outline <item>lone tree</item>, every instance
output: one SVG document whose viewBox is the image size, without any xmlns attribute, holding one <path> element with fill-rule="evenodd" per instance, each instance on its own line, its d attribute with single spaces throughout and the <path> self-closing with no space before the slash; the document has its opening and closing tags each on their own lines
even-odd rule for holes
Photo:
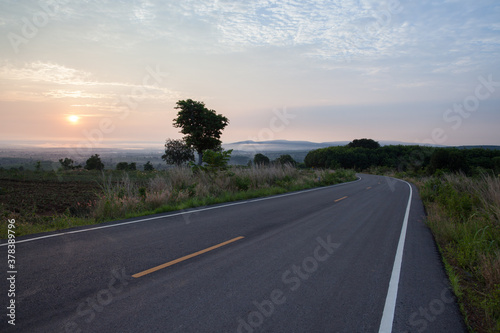
<svg viewBox="0 0 500 333">
<path fill-rule="evenodd" d="M 190 161 L 193 161 L 194 159 L 193 149 L 188 146 L 184 140 L 180 139 L 179 140 L 167 139 L 165 146 L 165 154 L 161 156 L 166 162 L 168 164 L 174 164 L 178 166 Z"/>
<path fill-rule="evenodd" d="M 222 143 L 220 139 L 223 129 L 227 126 L 229 122 L 227 118 L 220 114 L 216 114 L 214 110 L 207 109 L 204 103 L 189 99 L 187 100 L 179 100 L 175 109 L 179 109 L 177 116 L 174 120 L 173 126 L 181 129 L 181 133 L 185 134 L 184 140 L 189 147 L 193 147 L 198 154 L 198 164 L 201 165 L 203 160 L 203 152 L 206 150 L 219 150 Z"/>
<path fill-rule="evenodd" d="M 350 148 L 360 148 L 375 149 L 380 148 L 380 144 L 376 141 L 375 141 L 371 139 L 364 138 L 360 139 L 356 139 L 351 142 L 347 145 Z"/>
<path fill-rule="evenodd" d="M 259 153 L 255 155 L 253 161 L 255 165 L 269 165 L 270 161 L 268 157 L 260 153 Z"/>
<path fill-rule="evenodd" d="M 155 169 L 153 165 L 150 161 L 146 161 L 148 162 L 143 166 L 144 171 L 150 172 L 148 171 L 154 171 Z"/>
<path fill-rule="evenodd" d="M 104 165 L 100 158 L 98 154 L 94 154 L 96 155 L 92 155 L 86 162 L 85 169 L 90 170 L 102 170 L 104 169 Z"/>
</svg>

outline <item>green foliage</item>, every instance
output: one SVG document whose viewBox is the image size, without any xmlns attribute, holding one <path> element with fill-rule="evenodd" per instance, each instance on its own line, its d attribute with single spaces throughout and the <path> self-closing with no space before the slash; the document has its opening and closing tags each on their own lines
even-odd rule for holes
<svg viewBox="0 0 500 333">
<path fill-rule="evenodd" d="M 500 174 L 500 156 L 499 156 L 492 158 L 492 162 L 494 166 L 495 172 L 496 174 Z"/>
<path fill-rule="evenodd" d="M 120 170 L 124 171 L 125 170 L 129 170 L 129 164 L 126 162 L 118 162 L 116 166 L 116 170 Z"/>
<path fill-rule="evenodd" d="M 146 164 L 144 164 L 143 170 L 147 172 L 154 171 L 155 169 L 151 162 L 149 161 L 148 160 Z"/>
<path fill-rule="evenodd" d="M 298 163 L 288 154 L 284 154 L 286 155 L 282 155 L 275 160 L 274 162 L 282 165 L 288 164 L 294 166 Z"/>
<path fill-rule="evenodd" d="M 125 171 L 133 171 L 137 170 L 136 163 L 134 162 L 129 163 L 125 162 L 119 162 L 116 166 L 116 170 Z"/>
<path fill-rule="evenodd" d="M 255 155 L 253 161 L 255 165 L 269 165 L 270 161 L 268 157 L 260 153 L 259 153 Z"/>
<path fill-rule="evenodd" d="M 227 151 L 220 151 L 208 150 L 204 152 L 203 156 L 203 160 L 206 164 L 204 167 L 205 170 L 211 172 L 216 172 L 221 170 L 225 170 L 228 168 L 228 164 L 231 157 L 232 149 Z"/>
<path fill-rule="evenodd" d="M 463 150 L 459 150 L 455 148 L 451 148 L 449 149 L 436 149 L 431 156 L 429 167 L 430 174 L 433 174 L 437 170 L 444 170 L 452 172 L 457 172 L 461 171 L 464 172 L 469 171 L 465 161 L 465 155 Z"/>
<path fill-rule="evenodd" d="M 250 188 L 251 184 L 251 180 L 249 176 L 244 176 L 242 177 L 235 177 L 235 184 L 239 191 L 246 191 Z"/>
<path fill-rule="evenodd" d="M 59 159 L 59 163 L 61 164 L 61 168 L 64 170 L 71 170 L 75 168 L 74 164 L 73 166 L 74 161 L 73 160 L 69 158 L 65 158 L 63 161 L 63 159 Z"/>
<path fill-rule="evenodd" d="M 372 149 L 359 147 L 339 146 L 312 150 L 306 155 L 304 162 L 307 167 L 355 169 L 359 171 L 380 167 L 393 169 L 413 175 L 435 174 L 439 170 L 454 172 L 463 172 L 469 175 L 476 174 L 495 169 L 495 158 L 500 156 L 500 151 L 479 148 L 471 149 L 443 148 L 420 146 L 398 146 L 388 146 Z"/>
<path fill-rule="evenodd" d="M 193 147 L 199 155 L 199 160 L 198 164 L 201 165 L 202 161 L 203 152 L 209 150 L 215 150 L 221 146 L 220 137 L 223 129 L 227 126 L 229 122 L 227 118 L 220 114 L 216 114 L 214 110 L 207 109 L 204 103 L 189 99 L 178 101 L 175 109 L 179 109 L 177 116 L 174 120 L 174 127 L 181 128 L 181 133 L 185 134 L 184 140 L 189 147 Z"/>
<path fill-rule="evenodd" d="M 86 162 L 85 169 L 90 170 L 102 170 L 104 169 L 104 165 L 99 156 L 99 154 L 93 154 Z"/>
<path fill-rule="evenodd" d="M 437 171 L 438 176 L 430 177 L 419 184 L 420 193 L 428 214 L 427 220 L 442 253 L 448 275 L 451 277 L 455 292 L 459 299 L 462 309 L 465 313 L 467 318 L 474 318 L 468 324 L 472 327 L 472 331 L 491 332 L 497 332 L 500 328 L 500 227 L 500 178 L 484 174 L 480 177 L 467 177 L 462 174 L 448 174 L 442 171 Z"/>
<path fill-rule="evenodd" d="M 378 142 L 371 139 L 364 138 L 362 139 L 356 139 L 351 142 L 347 145 L 347 147 L 352 148 L 358 148 L 375 149 L 380 148 L 380 144 Z"/>
<path fill-rule="evenodd" d="M 139 188 L 138 191 L 140 198 L 144 201 L 146 198 L 146 192 L 147 188 L 143 186 Z"/>
<path fill-rule="evenodd" d="M 165 145 L 165 154 L 161 156 L 166 162 L 168 164 L 172 164 L 178 166 L 191 161 L 194 161 L 194 157 L 193 150 L 184 140 L 179 140 L 167 139 Z"/>
<path fill-rule="evenodd" d="M 439 178 L 434 178 L 427 182 L 423 188 L 422 197 L 431 202 L 435 202 L 443 206 L 449 216 L 458 220 L 459 221 L 466 221 L 471 217 L 474 200 L 471 193 L 456 190 L 451 184 L 444 181 Z"/>
</svg>

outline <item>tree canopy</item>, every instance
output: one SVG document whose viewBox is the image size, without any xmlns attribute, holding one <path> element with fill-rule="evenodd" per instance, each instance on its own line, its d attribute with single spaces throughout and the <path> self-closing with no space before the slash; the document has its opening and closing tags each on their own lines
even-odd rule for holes
<svg viewBox="0 0 500 333">
<path fill-rule="evenodd" d="M 153 165 L 150 161 L 147 161 L 146 165 L 145 163 L 143 167 L 144 171 L 154 171 L 155 169 Z"/>
<path fill-rule="evenodd" d="M 171 164 L 179 166 L 183 164 L 194 160 L 193 149 L 187 145 L 185 141 L 181 139 L 176 140 L 172 139 L 167 139 L 165 145 L 165 153 L 162 157 L 166 162 L 167 164 Z"/>
<path fill-rule="evenodd" d="M 104 165 L 99 156 L 99 154 L 93 154 L 86 162 L 85 169 L 90 170 L 102 170 L 104 169 Z"/>
<path fill-rule="evenodd" d="M 356 139 L 351 142 L 347 145 L 347 147 L 352 148 L 360 148 L 375 149 L 380 148 L 380 144 L 372 139 L 363 138 L 361 139 Z"/>
<path fill-rule="evenodd" d="M 132 171 L 137 170 L 136 162 L 129 163 L 125 162 L 118 162 L 116 166 L 116 170 L 128 171 Z"/>
<path fill-rule="evenodd" d="M 69 158 L 65 158 L 63 161 L 63 159 L 59 159 L 59 163 L 61 164 L 61 168 L 64 170 L 70 170 L 75 169 L 75 166 L 73 165 L 74 161 L 73 160 Z"/>
<path fill-rule="evenodd" d="M 288 154 L 284 154 L 286 155 L 281 155 L 273 162 L 283 165 L 288 164 L 294 166 L 298 163 Z"/>
<path fill-rule="evenodd" d="M 186 144 L 197 152 L 199 157 L 198 164 L 202 163 L 203 152 L 206 150 L 215 150 L 219 149 L 222 143 L 220 139 L 223 129 L 228 125 L 229 120 L 221 114 L 218 114 L 213 110 L 206 108 L 204 102 L 189 100 L 179 100 L 175 109 L 178 109 L 177 117 L 173 121 L 173 126 L 177 128 L 181 128 L 181 133 L 185 134 L 184 139 Z"/>
<path fill-rule="evenodd" d="M 255 155 L 253 161 L 255 165 L 269 165 L 270 161 L 270 159 L 266 156 L 260 153 L 259 153 Z"/>
<path fill-rule="evenodd" d="M 413 146 L 393 145 L 372 149 L 359 147 L 353 148 L 346 146 L 337 146 L 312 150 L 306 156 L 304 162 L 307 167 L 334 168 L 351 168 L 361 171 L 373 167 L 385 167 L 401 171 L 420 172 L 433 174 L 438 170 L 471 174 L 487 170 L 498 170 L 495 163 L 500 163 L 500 150 L 494 150 L 475 148 L 471 149 L 443 148 L 424 146 Z"/>
</svg>

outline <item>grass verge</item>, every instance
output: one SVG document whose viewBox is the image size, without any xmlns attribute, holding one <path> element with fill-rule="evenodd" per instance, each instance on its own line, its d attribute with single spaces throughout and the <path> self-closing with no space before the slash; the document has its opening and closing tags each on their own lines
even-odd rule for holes
<svg viewBox="0 0 500 333">
<path fill-rule="evenodd" d="M 473 332 L 500 332 L 500 178 L 488 175 L 472 178 L 457 174 L 440 174 L 442 175 L 412 181 L 417 184 L 428 215 L 427 220 L 443 257 L 443 261 L 468 327 Z"/>
<path fill-rule="evenodd" d="M 288 165 L 274 165 L 248 168 L 234 167 L 224 171 L 214 172 L 194 172 L 189 168 L 182 167 L 137 176 L 137 172 L 119 174 L 118 180 L 115 172 L 102 173 L 92 180 L 94 184 L 98 179 L 99 185 L 92 200 L 78 201 L 68 206 L 64 212 L 55 214 L 39 214 L 34 203 L 35 209 L 9 209 L 9 205 L 0 202 L 0 214 L 3 224 L 7 224 L 8 219 L 16 219 L 16 236 L 52 231 L 122 219 L 172 211 L 232 201 L 261 197 L 351 181 L 357 179 L 353 170 L 312 170 L 298 169 Z M 7 227 L 0 229 L 0 238 L 7 239 Z M 70 177 L 73 185 L 77 183 Z M 86 182 L 81 182 L 84 187 Z"/>
</svg>

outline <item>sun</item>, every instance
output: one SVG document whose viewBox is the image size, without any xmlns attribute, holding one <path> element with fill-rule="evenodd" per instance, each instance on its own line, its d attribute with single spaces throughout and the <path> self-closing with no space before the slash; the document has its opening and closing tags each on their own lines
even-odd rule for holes
<svg viewBox="0 0 500 333">
<path fill-rule="evenodd" d="M 75 124 L 79 121 L 80 117 L 75 115 L 71 115 L 67 118 L 71 123 Z"/>
</svg>

